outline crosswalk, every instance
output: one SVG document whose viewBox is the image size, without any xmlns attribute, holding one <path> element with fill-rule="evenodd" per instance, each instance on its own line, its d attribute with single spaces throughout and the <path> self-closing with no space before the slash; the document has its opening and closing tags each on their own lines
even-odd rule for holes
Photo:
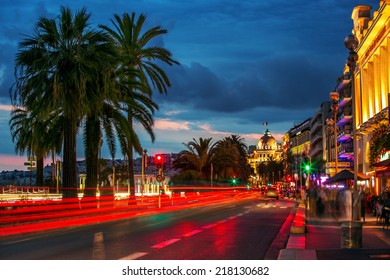
<svg viewBox="0 0 390 280">
<path fill-rule="evenodd" d="M 270 200 L 263 200 L 258 203 L 257 204 L 256 206 L 260 208 L 290 208 L 295 206 L 296 204 L 296 202 L 295 201 L 287 200 L 276 200 L 272 199 Z"/>
</svg>

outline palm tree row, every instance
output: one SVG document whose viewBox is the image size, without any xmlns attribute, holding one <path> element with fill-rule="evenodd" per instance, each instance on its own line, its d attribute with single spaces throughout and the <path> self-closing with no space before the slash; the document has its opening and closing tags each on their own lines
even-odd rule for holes
<svg viewBox="0 0 390 280">
<path fill-rule="evenodd" d="M 133 149 L 142 155 L 142 146 L 133 126 L 133 120 L 140 122 L 154 142 L 153 126 L 154 122 L 153 116 L 158 107 L 152 99 L 152 93 L 154 89 L 161 93 L 166 93 L 170 83 L 167 76 L 157 63 L 164 63 L 169 65 L 178 64 L 172 57 L 171 53 L 164 48 L 149 46 L 154 38 L 168 32 L 158 26 L 144 32 L 143 27 L 146 17 L 142 14 L 137 18 L 135 14 L 114 15 L 113 28 L 99 24 L 99 30 L 93 28 L 89 23 L 91 16 L 84 8 L 74 14 L 69 8 L 61 7 L 60 16 L 54 19 L 42 17 L 37 22 L 34 35 L 26 37 L 20 44 L 20 49 L 16 57 L 15 75 L 16 81 L 11 90 L 11 99 L 15 108 L 11 115 L 10 126 L 17 152 L 37 156 L 37 161 L 42 160 L 49 152 L 63 150 L 63 171 L 62 192 L 64 198 L 77 197 L 76 134 L 83 129 L 87 174 L 85 196 L 96 196 L 99 151 L 104 134 L 112 158 L 115 157 L 117 139 L 120 144 L 122 154 L 127 155 L 129 160 L 129 175 L 130 187 L 134 191 L 134 184 L 132 164 Z"/>
<path fill-rule="evenodd" d="M 237 135 L 232 135 L 214 143 L 212 138 L 199 138 L 199 140 L 194 139 L 188 143 L 183 143 L 188 149 L 179 152 L 177 159 L 173 162 L 173 167 L 179 171 L 178 175 L 173 177 L 173 182 L 181 182 L 208 181 L 212 179 L 218 181 L 225 182 L 229 179 L 234 177 L 239 178 L 242 182 L 246 182 L 251 172 L 250 168 L 247 162 L 247 147 L 241 137 Z"/>
</svg>

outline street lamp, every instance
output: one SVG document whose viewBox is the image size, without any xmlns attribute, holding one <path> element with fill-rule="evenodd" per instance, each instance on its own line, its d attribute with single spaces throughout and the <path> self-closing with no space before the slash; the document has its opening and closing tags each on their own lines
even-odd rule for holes
<svg viewBox="0 0 390 280">
<path fill-rule="evenodd" d="M 352 107 L 352 114 L 353 144 L 354 158 L 353 156 L 354 181 L 353 185 L 354 191 L 353 191 L 355 199 L 352 204 L 352 216 L 351 221 L 347 222 L 342 222 L 341 228 L 342 236 L 342 248 L 362 248 L 362 223 L 360 220 L 360 208 L 361 206 L 359 200 L 360 195 L 357 191 L 357 170 L 358 172 L 357 163 L 357 158 L 358 150 L 357 152 L 356 123 L 356 102 L 354 78 L 356 63 L 358 59 L 358 55 L 355 51 L 358 45 L 358 39 L 353 35 L 348 35 L 344 41 L 346 47 L 349 51 L 349 55 L 346 63 L 349 68 L 351 77 L 351 85 Z"/>
<path fill-rule="evenodd" d="M 353 143 L 353 149 L 354 155 L 353 160 L 354 180 L 353 187 L 356 195 L 357 189 L 357 176 L 358 168 L 357 153 L 358 155 L 357 146 L 356 123 L 356 101 L 355 90 L 354 75 L 358 58 L 357 52 L 355 51 L 359 43 L 357 38 L 353 35 L 347 35 L 344 41 L 345 46 L 349 51 L 347 62 L 347 66 L 349 67 L 351 78 L 351 85 L 352 107 L 352 115 Z M 353 220 L 360 220 L 360 207 L 354 207 L 353 216 Z M 355 206 L 359 199 L 358 195 L 353 203 Z"/>
<path fill-rule="evenodd" d="M 335 158 L 335 174 L 339 173 L 338 172 L 338 149 L 337 130 L 337 116 L 339 105 L 338 106 L 339 97 L 339 93 L 335 91 L 330 93 L 330 98 L 333 102 L 331 108 L 334 114 L 334 116 L 333 120 L 329 119 L 328 118 L 327 123 L 331 131 L 333 131 L 334 137 Z M 333 129 L 332 127 L 333 124 Z"/>
<path fill-rule="evenodd" d="M 143 197 L 145 185 L 145 173 L 147 165 L 147 151 L 145 148 L 143 151 L 141 163 L 142 164 L 141 169 L 141 194 Z"/>
</svg>

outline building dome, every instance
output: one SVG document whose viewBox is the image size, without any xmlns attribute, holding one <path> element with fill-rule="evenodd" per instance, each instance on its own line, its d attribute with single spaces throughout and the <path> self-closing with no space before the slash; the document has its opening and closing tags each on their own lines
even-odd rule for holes
<svg viewBox="0 0 390 280">
<path fill-rule="evenodd" d="M 277 148 L 277 142 L 273 136 L 271 134 L 268 129 L 264 132 L 266 133 L 262 136 L 258 142 L 258 149 L 263 150 L 276 150 Z"/>
</svg>

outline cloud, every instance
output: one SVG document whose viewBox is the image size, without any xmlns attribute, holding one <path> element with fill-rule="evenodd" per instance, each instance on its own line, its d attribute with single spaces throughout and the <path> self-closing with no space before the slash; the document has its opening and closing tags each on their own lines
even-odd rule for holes
<svg viewBox="0 0 390 280">
<path fill-rule="evenodd" d="M 0 104 L 0 110 L 7 111 L 12 111 L 13 107 L 14 106 L 8 105 L 4 105 Z"/>
<path fill-rule="evenodd" d="M 173 130 L 177 131 L 178 130 L 190 130 L 189 122 L 182 122 L 174 121 L 167 119 L 156 119 L 154 128 L 158 130 L 164 130 L 168 131 Z"/>
</svg>

